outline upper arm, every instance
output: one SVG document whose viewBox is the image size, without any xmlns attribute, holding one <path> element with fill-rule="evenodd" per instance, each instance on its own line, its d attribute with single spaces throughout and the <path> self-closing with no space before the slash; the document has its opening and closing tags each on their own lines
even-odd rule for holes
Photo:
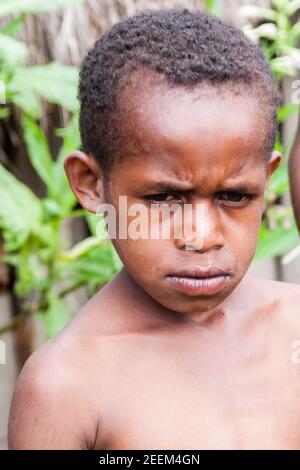
<svg viewBox="0 0 300 470">
<path fill-rule="evenodd" d="M 86 420 L 84 415 L 82 403 L 79 398 L 76 382 L 68 374 L 63 367 L 47 363 L 47 356 L 40 356 L 38 351 L 27 361 L 18 379 L 12 402 L 10 413 L 8 433 L 9 448 L 13 450 L 22 449 L 31 449 L 36 450 L 43 449 L 81 449 L 87 447 L 84 435 Z"/>
</svg>

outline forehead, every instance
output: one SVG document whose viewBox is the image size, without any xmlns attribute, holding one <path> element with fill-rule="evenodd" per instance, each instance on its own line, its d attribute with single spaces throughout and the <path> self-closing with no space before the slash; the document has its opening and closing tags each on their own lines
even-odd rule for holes
<svg viewBox="0 0 300 470">
<path fill-rule="evenodd" d="M 201 172 L 202 177 L 209 176 L 212 180 L 215 172 L 222 179 L 262 167 L 265 160 L 266 132 L 263 113 L 259 105 L 258 99 L 244 88 L 237 89 L 205 85 L 200 88 L 187 90 L 180 87 L 171 87 L 162 82 L 145 81 L 142 87 L 141 83 L 129 86 L 123 96 L 128 112 L 124 128 L 126 136 L 123 149 L 124 161 L 133 162 L 136 173 L 140 165 L 148 172 L 160 172 L 173 174 L 190 179 Z"/>
</svg>

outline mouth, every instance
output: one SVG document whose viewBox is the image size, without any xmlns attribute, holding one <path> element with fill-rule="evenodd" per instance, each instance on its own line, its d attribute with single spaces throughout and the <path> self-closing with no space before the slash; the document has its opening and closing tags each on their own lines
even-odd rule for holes
<svg viewBox="0 0 300 470">
<path fill-rule="evenodd" d="M 215 267 L 210 268 L 190 267 L 175 273 L 170 273 L 166 276 L 166 280 L 179 291 L 193 295 L 212 295 L 221 291 L 226 285 L 231 276 L 230 273 Z"/>
</svg>

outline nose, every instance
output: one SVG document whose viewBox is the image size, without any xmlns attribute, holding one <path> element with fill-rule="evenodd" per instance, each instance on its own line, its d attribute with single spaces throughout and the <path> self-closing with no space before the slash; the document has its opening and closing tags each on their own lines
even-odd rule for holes
<svg viewBox="0 0 300 470">
<path fill-rule="evenodd" d="M 185 204 L 182 211 L 183 215 L 177 226 L 177 233 L 175 237 L 175 243 L 177 248 L 183 250 L 198 251 L 196 252 L 205 253 L 215 249 L 219 249 L 223 247 L 225 242 L 221 225 L 220 216 L 218 212 L 218 208 L 214 206 L 214 203 L 210 201 L 202 201 L 195 204 Z M 178 227 L 180 229 L 180 223 L 182 229 L 178 231 Z"/>
</svg>

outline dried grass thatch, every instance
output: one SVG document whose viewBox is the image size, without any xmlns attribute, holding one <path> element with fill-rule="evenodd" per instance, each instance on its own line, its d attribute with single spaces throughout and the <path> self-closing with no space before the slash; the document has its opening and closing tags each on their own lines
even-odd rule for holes
<svg viewBox="0 0 300 470">
<path fill-rule="evenodd" d="M 187 8 L 191 10 L 203 9 L 204 0 L 89 0 L 82 5 L 67 8 L 62 12 L 49 13 L 36 17 L 28 17 L 23 32 L 23 37 L 30 46 L 31 53 L 30 58 L 31 63 L 43 63 L 55 59 L 62 63 L 78 65 L 87 50 L 101 34 L 122 18 L 128 17 L 144 10 L 151 10 L 177 8 Z M 240 5 L 251 4 L 265 6 L 269 4 L 271 0 L 221 0 L 225 18 L 238 23 L 242 22 L 238 14 Z"/>
</svg>

